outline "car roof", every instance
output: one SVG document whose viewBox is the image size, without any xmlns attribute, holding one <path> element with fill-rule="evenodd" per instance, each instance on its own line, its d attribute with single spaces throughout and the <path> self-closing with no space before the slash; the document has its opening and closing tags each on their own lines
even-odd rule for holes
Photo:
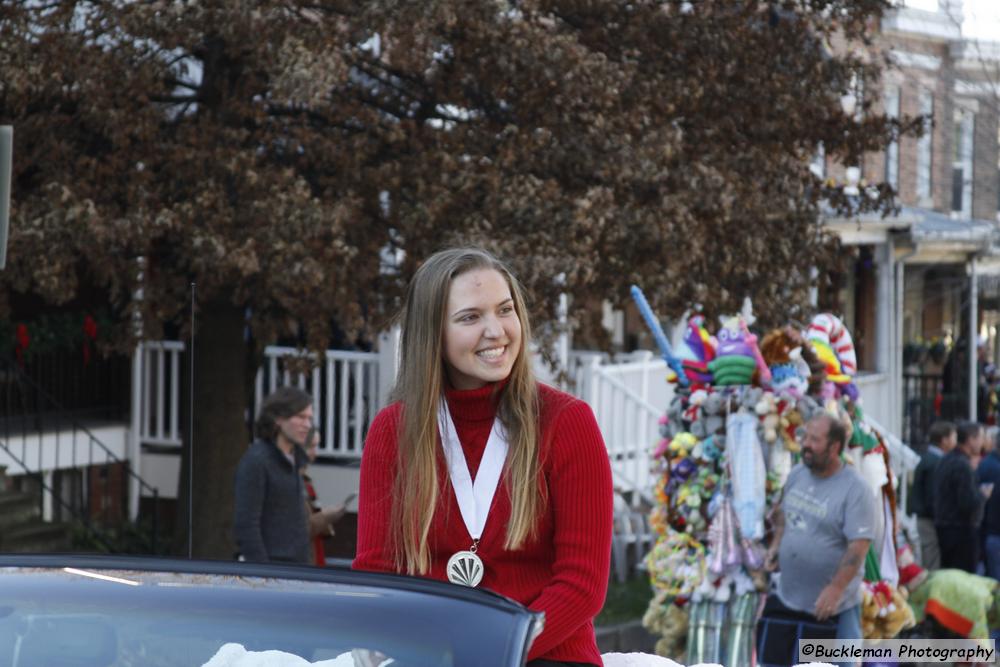
<svg viewBox="0 0 1000 667">
<path fill-rule="evenodd" d="M 184 637 L 183 651 L 222 650 L 214 644 L 223 641 L 269 651 L 292 641 L 292 653 L 306 657 L 313 651 L 347 650 L 365 646 L 424 665 L 445 655 L 463 665 L 509 666 L 521 664 L 531 643 L 543 626 L 545 616 L 495 593 L 423 578 L 351 570 L 345 567 L 319 568 L 306 565 L 199 560 L 143 556 L 68 554 L 4 554 L 0 556 L 0 584 L 13 608 L 34 632 L 34 644 L 51 651 L 61 648 L 37 639 L 53 632 L 78 642 L 95 655 L 116 643 L 101 640 L 121 632 L 128 646 L 146 650 L 174 637 Z M 100 589 L 98 580 L 122 584 Z M 7 634 L 25 629 L 8 623 Z"/>
</svg>

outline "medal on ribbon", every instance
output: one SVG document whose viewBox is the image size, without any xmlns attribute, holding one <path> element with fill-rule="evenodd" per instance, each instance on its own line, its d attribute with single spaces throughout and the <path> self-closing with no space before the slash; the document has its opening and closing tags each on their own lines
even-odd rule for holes
<svg viewBox="0 0 1000 667">
<path fill-rule="evenodd" d="M 499 420 L 495 418 L 474 484 L 446 401 L 442 400 L 439 409 L 439 430 L 452 484 L 462 517 L 472 541 L 470 549 L 457 552 L 450 557 L 446 566 L 446 572 L 449 582 L 470 587 L 479 586 L 485 572 L 485 566 L 477 551 L 496 489 L 499 483 L 508 448 L 506 434 Z"/>
</svg>

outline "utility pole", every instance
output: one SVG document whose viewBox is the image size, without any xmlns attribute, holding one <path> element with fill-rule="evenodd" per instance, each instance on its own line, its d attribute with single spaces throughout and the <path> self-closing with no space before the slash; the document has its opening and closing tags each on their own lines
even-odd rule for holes
<svg viewBox="0 0 1000 667">
<path fill-rule="evenodd" d="M 0 270 L 4 269 L 6 264 L 10 209 L 10 201 L 12 172 L 13 126 L 0 126 Z"/>
</svg>

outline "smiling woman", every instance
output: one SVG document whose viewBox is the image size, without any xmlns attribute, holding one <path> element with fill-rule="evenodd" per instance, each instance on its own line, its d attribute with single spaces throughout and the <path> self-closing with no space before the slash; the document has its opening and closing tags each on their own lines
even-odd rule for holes
<svg viewBox="0 0 1000 667">
<path fill-rule="evenodd" d="M 411 280 L 402 314 L 401 362 L 394 403 L 378 414 L 369 431 L 362 458 L 356 569 L 398 572 L 491 589 L 545 614 L 545 629 L 532 645 L 528 665 L 601 665 L 592 622 L 604 601 L 608 578 L 612 516 L 612 486 L 607 452 L 589 406 L 569 395 L 535 381 L 529 357 L 530 331 L 523 294 L 515 278 L 501 261 L 479 248 L 441 251 L 425 261 Z"/>
<path fill-rule="evenodd" d="M 502 274 L 492 269 L 479 269 L 457 276 L 452 282 L 447 303 L 448 318 L 444 330 L 444 359 L 449 383 L 456 389 L 476 389 L 488 383 L 502 380 L 510 375 L 514 362 L 520 351 L 521 325 L 508 284 Z"/>
</svg>

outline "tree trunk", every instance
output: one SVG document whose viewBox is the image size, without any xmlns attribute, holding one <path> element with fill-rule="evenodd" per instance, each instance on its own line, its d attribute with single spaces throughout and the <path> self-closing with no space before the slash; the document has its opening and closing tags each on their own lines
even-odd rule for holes
<svg viewBox="0 0 1000 667">
<path fill-rule="evenodd" d="M 243 308 L 221 299 L 203 304 L 197 312 L 194 347 L 193 494 L 193 525 L 190 534 L 194 558 L 231 559 L 236 551 L 233 537 L 234 477 L 235 469 L 250 440 L 245 419 L 251 380 L 245 336 L 245 321 Z M 181 553 L 188 554 L 188 524 L 189 440 L 185 438 L 178 498 L 177 544 Z M 186 434 L 189 429 L 190 384 L 185 377 L 182 388 L 183 427 Z M 185 374 L 190 374 L 190 357 L 186 355 Z"/>
</svg>

